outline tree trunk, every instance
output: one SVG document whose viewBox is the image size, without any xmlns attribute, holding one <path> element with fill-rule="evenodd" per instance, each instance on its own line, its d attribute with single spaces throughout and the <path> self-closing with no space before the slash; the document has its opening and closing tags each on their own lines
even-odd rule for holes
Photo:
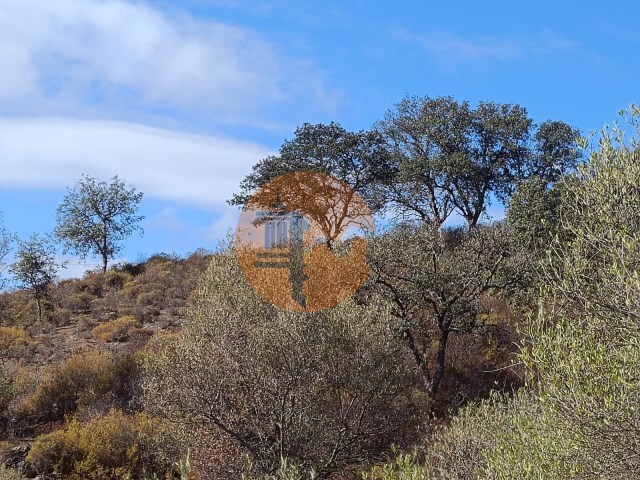
<svg viewBox="0 0 640 480">
<path fill-rule="evenodd" d="M 435 372 L 431 381 L 428 392 L 432 396 L 437 394 L 438 391 L 443 378 L 444 378 L 446 366 L 446 351 L 448 339 L 450 332 L 449 330 L 441 330 L 441 335 L 438 348 L 436 367 Z"/>
<path fill-rule="evenodd" d="M 102 250 L 101 252 L 103 261 L 102 270 L 103 268 L 103 273 L 106 273 L 108 260 L 108 247 L 107 249 L 108 241 L 108 229 L 106 224 L 103 225 L 104 231 L 103 229 L 102 244 Z"/>
<path fill-rule="evenodd" d="M 42 320 L 42 309 L 41 300 L 39 296 L 36 296 L 37 305 L 38 309 L 38 322 L 41 322 Z"/>
<path fill-rule="evenodd" d="M 403 332 L 403 336 L 407 342 L 407 344 L 413 355 L 420 372 L 421 377 L 424 384 L 425 390 L 426 392 L 430 392 L 431 378 L 426 357 L 418 349 L 413 336 L 409 329 L 405 329 Z"/>
</svg>

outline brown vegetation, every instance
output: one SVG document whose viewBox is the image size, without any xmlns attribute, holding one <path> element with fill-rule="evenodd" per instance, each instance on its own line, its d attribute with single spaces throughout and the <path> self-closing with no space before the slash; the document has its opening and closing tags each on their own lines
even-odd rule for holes
<svg viewBox="0 0 640 480">
<path fill-rule="evenodd" d="M 175 473 L 175 463 L 187 453 L 169 429 L 143 413 L 140 401 L 140 380 L 139 359 L 154 332 L 179 332 L 184 321 L 184 309 L 207 262 L 208 254 L 202 250 L 184 259 L 162 254 L 136 264 L 116 265 L 104 273 L 91 271 L 81 278 L 61 281 L 50 286 L 47 300 L 43 302 L 43 321 L 37 321 L 37 307 L 27 291 L 11 291 L 0 294 L 0 467 L 3 463 L 4 452 L 26 440 L 35 439 L 26 463 L 23 454 L 16 464 L 31 466 L 23 473 L 40 473 L 46 478 L 54 472 L 64 478 L 141 478 Z M 0 469 L 0 478 L 9 478 L 17 471 Z"/>
</svg>

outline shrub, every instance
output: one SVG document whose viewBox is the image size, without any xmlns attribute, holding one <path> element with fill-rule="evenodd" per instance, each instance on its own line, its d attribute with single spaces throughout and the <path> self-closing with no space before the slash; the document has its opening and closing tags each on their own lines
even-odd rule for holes
<svg viewBox="0 0 640 480">
<path fill-rule="evenodd" d="M 155 345 L 156 354 L 148 356 L 145 365 L 145 396 L 150 410 L 210 431 L 213 435 L 222 436 L 252 458 L 257 468 L 264 472 L 275 471 L 283 456 L 299 463 L 304 470 L 315 466 L 324 474 L 362 465 L 368 457 L 386 451 L 393 441 L 406 441 L 415 427 L 418 414 L 409 395 L 416 380 L 407 366 L 403 348 L 394 336 L 385 310 L 364 307 L 348 302 L 332 310 L 314 314 L 286 313 L 261 300 L 239 274 L 237 265 L 231 255 L 220 255 L 212 263 L 199 292 L 200 299 L 190 314 L 190 322 L 184 333 L 173 342 L 167 341 Z"/>
<path fill-rule="evenodd" d="M 66 308 L 58 308 L 60 309 L 55 309 L 49 313 L 48 312 L 47 320 L 55 326 L 60 327 L 65 326 L 71 323 L 73 313 L 70 309 Z"/>
<path fill-rule="evenodd" d="M 5 293 L 5 305 L 2 312 L 2 323 L 9 325 L 19 325 L 26 328 L 34 324 L 35 320 L 33 314 L 34 310 L 37 309 L 36 302 L 26 292 L 20 291 Z"/>
<path fill-rule="evenodd" d="M 122 290 L 126 284 L 134 278 L 129 272 L 111 269 L 104 273 L 104 284 L 107 289 Z"/>
<path fill-rule="evenodd" d="M 245 468 L 245 471 L 242 475 L 242 480 L 314 480 L 319 478 L 314 469 L 306 470 L 301 468 L 297 465 L 283 458 L 278 468 L 275 473 L 266 475 L 252 472 L 252 466 L 250 462 Z"/>
<path fill-rule="evenodd" d="M 26 478 L 21 475 L 15 470 L 11 469 L 7 469 L 1 465 L 0 466 L 0 480 L 22 480 Z"/>
<path fill-rule="evenodd" d="M 30 339 L 24 329 L 16 327 L 8 327 L 0 326 L 0 359 L 7 358 L 14 358 L 19 357 L 30 343 Z"/>
<path fill-rule="evenodd" d="M 420 463 L 419 457 L 416 452 L 405 454 L 399 452 L 395 452 L 396 456 L 389 462 L 383 465 L 374 467 L 370 470 L 366 472 L 362 472 L 361 476 L 363 480 L 425 480 L 429 479 L 427 468 Z M 447 477 L 447 480 L 454 480 L 458 478 L 457 476 Z M 463 477 L 466 478 L 474 478 L 472 477 Z"/>
<path fill-rule="evenodd" d="M 128 416 L 117 410 L 112 410 L 105 416 L 82 423 L 74 418 L 63 428 L 37 438 L 27 458 L 28 462 L 41 474 L 53 474 L 69 480 L 128 480 L 132 478 L 142 478 L 146 475 L 159 475 L 163 478 L 174 478 L 173 462 L 163 462 L 155 452 L 156 448 L 163 448 L 177 459 L 181 454 L 176 440 L 171 444 L 166 427 L 159 422 L 142 413 Z M 157 443 L 161 437 L 164 445 Z"/>
<path fill-rule="evenodd" d="M 13 384 L 12 379 L 5 373 L 3 368 L 0 365 L 0 425 L 1 427 L 2 414 L 6 409 L 9 403 L 12 399 L 15 393 L 15 388 Z"/>
<path fill-rule="evenodd" d="M 40 421 L 53 421 L 62 420 L 64 416 L 75 411 L 79 405 L 93 403 L 97 397 L 107 391 L 111 376 L 109 371 L 110 361 L 107 355 L 102 352 L 93 350 L 72 356 L 62 363 L 56 364 L 48 368 L 32 396 L 28 398 L 22 406 L 23 414 L 35 418 Z"/>
<path fill-rule="evenodd" d="M 131 316 L 124 316 L 115 320 L 101 324 L 92 329 L 92 334 L 93 336 L 105 342 L 120 342 L 127 341 L 133 332 L 142 328 L 141 324 L 138 320 Z"/>
<path fill-rule="evenodd" d="M 135 409 L 137 390 L 135 383 L 137 376 L 137 365 L 133 357 L 125 357 L 115 361 L 106 353 L 99 350 L 89 350 L 72 356 L 63 362 L 51 366 L 44 374 L 32 395 L 25 400 L 20 409 L 20 415 L 41 422 L 63 420 L 66 415 L 74 413 L 79 409 L 105 411 L 114 405 L 127 410 Z"/>
<path fill-rule="evenodd" d="M 95 298 L 90 292 L 86 291 L 82 291 L 73 294 L 68 297 L 65 302 L 65 306 L 74 313 L 87 313 L 91 312 L 91 308 L 92 302 Z"/>
</svg>

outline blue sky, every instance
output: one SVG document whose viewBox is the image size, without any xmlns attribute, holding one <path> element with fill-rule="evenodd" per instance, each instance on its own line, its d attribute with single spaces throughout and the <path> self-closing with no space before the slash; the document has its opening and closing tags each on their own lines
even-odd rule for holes
<svg viewBox="0 0 640 480">
<path fill-rule="evenodd" d="M 145 236 L 129 240 L 121 256 L 131 261 L 159 251 L 184 254 L 199 247 L 213 248 L 235 221 L 237 210 L 224 204 L 253 163 L 276 150 L 300 123 L 337 121 L 350 130 L 367 129 L 405 95 L 452 95 L 460 100 L 520 103 L 536 121 L 562 119 L 587 133 L 615 120 L 617 110 L 639 101 L 640 55 L 639 4 L 635 2 L 421 2 L 326 1 L 322 2 L 217 0 L 158 1 L 72 0 L 0 0 L 0 206 L 7 227 L 23 237 L 54 228 L 54 213 L 67 187 L 85 173 L 105 178 L 117 175 L 146 193 L 143 206 Z M 65 275 L 77 274 L 85 267 L 72 264 Z"/>
</svg>

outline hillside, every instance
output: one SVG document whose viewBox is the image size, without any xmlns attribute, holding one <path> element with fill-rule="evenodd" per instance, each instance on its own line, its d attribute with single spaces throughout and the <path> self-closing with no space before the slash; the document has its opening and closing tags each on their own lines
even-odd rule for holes
<svg viewBox="0 0 640 480">
<path fill-rule="evenodd" d="M 113 406 L 128 413 L 140 410 L 137 380 L 138 371 L 136 357 L 154 334 L 179 331 L 184 321 L 184 311 L 198 278 L 205 268 L 209 254 L 202 250 L 183 259 L 162 254 L 155 255 L 141 263 L 116 265 L 106 272 L 88 272 L 83 278 L 59 281 L 50 288 L 44 322 L 37 322 L 33 298 L 25 291 L 5 292 L 0 297 L 0 422 L 0 450 L 6 454 L 8 449 L 31 441 L 40 434 L 52 431 L 64 424 L 66 418 L 75 415 L 85 420 L 108 413 Z M 17 466 L 24 459 L 14 454 L 8 463 Z"/>
<path fill-rule="evenodd" d="M 26 291 L 11 291 L 0 295 L 0 452 L 8 473 L 20 469 L 29 479 L 57 458 L 46 458 L 58 449 L 36 456 L 35 464 L 25 463 L 25 458 L 34 441 L 77 429 L 81 437 L 83 425 L 89 428 L 105 428 L 101 421 L 112 428 L 124 421 L 136 425 L 145 421 L 141 390 L 140 361 L 158 344 L 180 332 L 186 323 L 185 311 L 192 302 L 195 289 L 212 256 L 201 250 L 183 259 L 159 253 L 141 263 L 116 265 L 105 272 L 89 271 L 83 278 L 59 281 L 51 287 L 45 307 L 45 319 L 38 323 L 35 304 Z M 422 415 L 444 418 L 469 401 L 485 397 L 493 387 L 509 392 L 522 384 L 517 371 L 503 368 L 511 364 L 515 350 L 514 315 L 501 300 L 485 298 L 488 323 L 496 325 L 483 335 L 462 336 L 453 340 L 448 354 L 449 366 L 441 393 L 434 399 L 422 398 Z M 158 447 L 156 438 L 149 447 L 137 437 L 124 443 L 128 447 L 145 451 L 144 465 L 148 470 L 175 469 L 175 465 L 184 455 L 184 445 Z M 200 459 L 229 454 L 227 447 L 218 443 L 206 448 L 199 446 L 193 454 Z M 124 439 L 106 436 L 99 450 L 104 455 L 118 455 L 116 445 Z M 131 461 L 131 471 L 140 471 L 137 459 Z M 419 427 L 419 436 L 429 433 Z"/>
</svg>

